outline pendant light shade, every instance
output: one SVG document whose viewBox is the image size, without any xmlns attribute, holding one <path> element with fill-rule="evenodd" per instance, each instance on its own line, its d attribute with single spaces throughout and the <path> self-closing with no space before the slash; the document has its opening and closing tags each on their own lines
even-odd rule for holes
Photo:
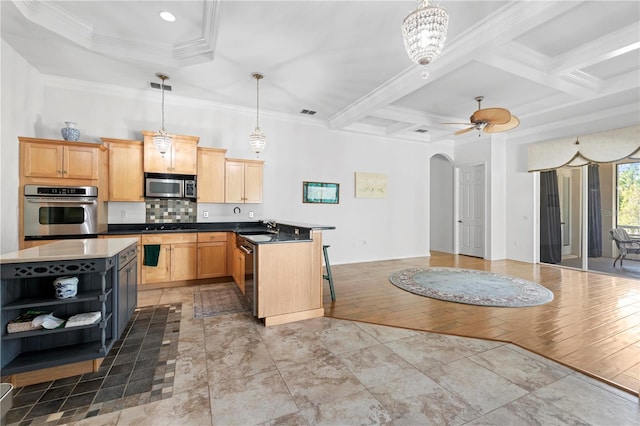
<svg viewBox="0 0 640 426">
<path fill-rule="evenodd" d="M 403 22 L 402 27 L 402 32 L 405 48 L 410 59 L 415 63 L 424 67 L 422 77 L 427 79 L 428 73 L 426 66 L 437 58 L 443 49 L 447 34 L 449 17 L 447 11 L 443 8 L 439 6 L 430 6 L 428 0 L 419 0 L 417 9 L 408 15 Z"/>
<path fill-rule="evenodd" d="M 256 126 L 253 132 L 249 136 L 249 141 L 251 148 L 258 156 L 264 149 L 266 145 L 266 137 L 259 127 L 259 82 L 263 77 L 263 75 L 259 73 L 253 73 L 252 77 L 256 79 L 256 91 L 257 95 L 256 102 Z"/>
<path fill-rule="evenodd" d="M 163 156 L 170 150 L 171 146 L 172 140 L 171 136 L 167 133 L 164 127 L 164 92 L 165 80 L 169 80 L 169 76 L 161 73 L 157 73 L 156 76 L 161 79 L 162 104 L 161 109 L 162 115 L 161 128 L 153 137 L 154 145 L 161 155 Z"/>
</svg>

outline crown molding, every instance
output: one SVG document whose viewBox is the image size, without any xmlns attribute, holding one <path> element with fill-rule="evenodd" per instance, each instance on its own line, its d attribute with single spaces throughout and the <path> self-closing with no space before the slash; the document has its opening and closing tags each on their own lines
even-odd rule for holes
<svg viewBox="0 0 640 426">
<path fill-rule="evenodd" d="M 92 26 L 70 13 L 66 9 L 55 2 L 32 0 L 13 0 L 14 4 L 26 19 L 80 46 L 97 53 L 137 63 L 147 63 L 166 66 L 174 66 L 189 65 L 213 60 L 217 35 L 219 8 L 219 0 L 208 0 L 203 2 L 203 25 L 200 37 L 192 40 L 186 40 L 173 45 L 148 41 L 141 42 L 119 38 L 113 35 L 96 33 Z"/>
</svg>

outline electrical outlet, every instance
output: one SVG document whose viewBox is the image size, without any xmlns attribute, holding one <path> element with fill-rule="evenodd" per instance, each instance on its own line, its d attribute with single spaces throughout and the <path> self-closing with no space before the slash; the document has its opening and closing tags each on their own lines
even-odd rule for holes
<svg viewBox="0 0 640 426">
<path fill-rule="evenodd" d="M 121 210 L 121 218 L 126 218 L 127 216 L 127 211 L 125 210 Z"/>
<path fill-rule="evenodd" d="M 253 211 L 250 211 L 249 214 L 249 218 L 253 218 L 254 216 L 254 215 Z"/>
<path fill-rule="evenodd" d="M 206 218 L 210 217 L 209 216 L 209 212 L 208 211 L 204 211 L 203 213 L 203 217 Z"/>
</svg>

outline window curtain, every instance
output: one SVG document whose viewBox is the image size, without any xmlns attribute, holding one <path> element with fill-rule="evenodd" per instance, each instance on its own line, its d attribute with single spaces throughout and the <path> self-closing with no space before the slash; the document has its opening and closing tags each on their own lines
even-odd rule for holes
<svg viewBox="0 0 640 426">
<path fill-rule="evenodd" d="M 588 165 L 588 221 L 589 225 L 588 236 L 588 257 L 602 257 L 602 226 L 601 201 L 599 171 L 599 166 L 594 164 Z"/>
<path fill-rule="evenodd" d="M 605 163 L 616 162 L 626 158 L 637 158 L 640 154 L 640 125 L 582 136 L 578 138 L 565 138 L 535 143 L 528 145 L 528 171 L 536 171 L 551 170 L 566 166 L 579 167 L 592 163 Z"/>
<path fill-rule="evenodd" d="M 559 193 L 557 175 L 555 170 L 540 172 L 540 262 L 556 264 L 561 262 L 561 250 L 562 246 L 561 231 L 561 219 Z"/>
</svg>

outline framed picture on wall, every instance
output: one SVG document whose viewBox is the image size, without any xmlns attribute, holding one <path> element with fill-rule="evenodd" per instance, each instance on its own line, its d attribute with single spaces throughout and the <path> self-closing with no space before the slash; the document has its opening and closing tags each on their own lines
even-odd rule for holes
<svg viewBox="0 0 640 426">
<path fill-rule="evenodd" d="M 309 182 L 305 181 L 303 184 L 303 203 L 339 204 L 339 183 Z"/>
<path fill-rule="evenodd" d="M 373 173 L 355 172 L 355 198 L 387 198 L 387 177 L 385 174 L 377 173 Z"/>
</svg>

